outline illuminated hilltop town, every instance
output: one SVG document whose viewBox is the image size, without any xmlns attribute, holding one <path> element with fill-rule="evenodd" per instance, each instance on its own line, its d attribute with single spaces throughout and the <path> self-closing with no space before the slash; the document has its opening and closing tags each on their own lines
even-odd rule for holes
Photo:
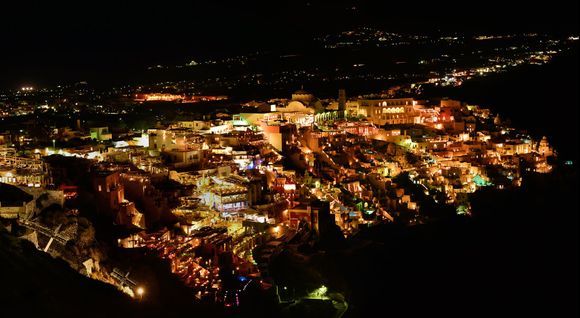
<svg viewBox="0 0 580 318">
<path fill-rule="evenodd" d="M 228 307 L 238 306 L 245 286 L 250 281 L 258 282 L 262 288 L 283 289 L 270 279 L 269 260 L 282 250 L 308 242 L 328 244 L 379 223 L 398 222 L 409 225 L 423 224 L 437 217 L 435 210 L 467 215 L 471 213 L 469 195 L 482 188 L 508 189 L 522 186 L 522 173 L 550 173 L 555 154 L 546 137 L 538 138 L 512 128 L 501 116 L 481 107 L 450 99 L 426 100 L 375 95 L 348 98 L 344 90 L 340 90 L 337 99 L 320 99 L 301 89 L 287 98 L 245 103 L 238 114 L 215 113 L 203 120 L 185 119 L 159 123 L 154 127 L 115 133 L 109 126 L 95 127 L 54 127 L 50 133 L 51 145 L 39 147 L 22 131 L 0 133 L 0 217 L 39 249 L 66 260 L 71 266 L 87 276 L 112 284 L 134 297 L 143 297 L 145 283 L 132 277 L 130 271 L 110 260 L 102 265 L 103 255 L 90 232 L 105 233 L 118 249 L 149 253 L 167 261 L 171 270 L 192 292 L 192 299 L 221 303 Z M 138 102 L 196 101 L 180 95 L 152 94 L 135 96 Z M 59 210 L 65 218 L 46 218 L 41 211 L 52 208 Z M 225 97 L 203 97 L 202 100 L 225 100 Z M 66 252 L 72 243 L 76 246 L 76 253 Z M 104 231 L 93 220 L 109 225 Z M 67 146 L 72 139 L 77 141 L 74 146 Z"/>
</svg>

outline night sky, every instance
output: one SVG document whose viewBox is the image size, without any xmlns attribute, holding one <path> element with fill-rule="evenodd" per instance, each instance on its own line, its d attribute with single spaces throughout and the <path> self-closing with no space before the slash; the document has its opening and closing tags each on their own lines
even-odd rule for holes
<svg viewBox="0 0 580 318">
<path fill-rule="evenodd" d="M 305 45 L 315 34 L 351 28 L 360 25 L 369 25 L 396 32 L 438 32 L 466 31 L 483 32 L 535 31 L 545 32 L 578 33 L 578 1 L 552 0 L 540 6 L 530 1 L 509 1 L 491 0 L 478 2 L 466 1 L 334 1 L 206 1 L 165 1 L 153 2 L 147 1 L 126 1 L 122 4 L 105 1 L 80 1 L 55 4 L 48 1 L 20 1 L 16 4 L 4 4 L 0 12 L 0 33 L 2 57 L 0 61 L 0 88 L 13 88 L 25 83 L 49 83 L 59 79 L 68 80 L 110 73 L 113 77 L 116 73 L 160 63 L 182 62 L 194 57 L 221 56 L 273 48 L 285 49 Z"/>
</svg>

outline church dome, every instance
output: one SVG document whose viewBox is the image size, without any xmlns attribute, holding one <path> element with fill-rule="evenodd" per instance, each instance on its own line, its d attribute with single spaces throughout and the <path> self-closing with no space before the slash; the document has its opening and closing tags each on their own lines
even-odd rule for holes
<svg viewBox="0 0 580 318">
<path fill-rule="evenodd" d="M 302 89 L 297 91 L 292 94 L 292 100 L 295 101 L 299 101 L 304 103 L 307 105 L 314 99 L 314 95 Z"/>
</svg>

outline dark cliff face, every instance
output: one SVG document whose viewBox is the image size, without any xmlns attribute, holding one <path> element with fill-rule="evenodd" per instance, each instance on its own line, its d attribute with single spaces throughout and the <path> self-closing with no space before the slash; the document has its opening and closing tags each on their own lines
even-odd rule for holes
<svg viewBox="0 0 580 318">
<path fill-rule="evenodd" d="M 343 293 L 350 307 L 344 317 L 424 317 L 428 316 L 463 317 L 487 317 L 496 315 L 573 317 L 577 315 L 578 293 L 577 279 L 578 221 L 578 186 L 575 169 L 559 170 L 549 175 L 528 175 L 522 188 L 507 191 L 487 190 L 476 193 L 473 199 L 473 217 L 454 216 L 426 224 L 410 227 L 394 224 L 380 225 L 361 232 L 348 240 L 349 249 L 317 254 L 307 263 L 298 263 L 290 252 L 275 260 L 276 270 L 286 270 L 289 275 L 300 273 L 293 279 L 282 282 L 296 288 L 311 289 L 323 283 L 332 290 Z"/>
<path fill-rule="evenodd" d="M 410 228 L 399 228 L 392 226 L 376 227 L 359 237 L 376 243 L 358 251 L 356 257 L 336 259 L 336 263 L 345 270 L 352 296 L 350 317 L 363 317 L 383 307 L 395 317 L 402 316 L 412 317 L 430 315 L 483 317 L 499 313 L 520 316 L 577 316 L 578 292 L 577 279 L 578 251 L 578 187 L 576 170 L 570 169 L 547 175 L 530 175 L 524 182 L 524 187 L 510 191 L 483 191 L 473 196 L 473 218 L 453 218 Z"/>
<path fill-rule="evenodd" d="M 187 308 L 172 308 L 146 303 L 139 303 L 129 297 L 112 286 L 88 278 L 74 271 L 65 261 L 53 258 L 49 255 L 37 250 L 30 242 L 17 238 L 10 234 L 0 224 L 0 302 L 3 314 L 16 314 L 24 317 L 38 315 L 45 317 L 156 317 L 162 316 L 171 317 L 177 317 L 189 312 L 199 313 L 198 317 L 221 317 L 215 309 L 192 305 Z"/>
<path fill-rule="evenodd" d="M 130 298 L 111 286 L 87 278 L 79 274 L 69 267 L 64 261 L 53 258 L 49 255 L 38 251 L 30 242 L 16 238 L 10 234 L 1 230 L 0 235 L 0 296 L 3 310 L 10 312 L 16 312 L 24 315 L 41 313 L 50 316 L 70 316 L 79 315 L 93 317 L 105 314 L 115 308 L 121 312 L 127 312 L 133 309 Z"/>
</svg>

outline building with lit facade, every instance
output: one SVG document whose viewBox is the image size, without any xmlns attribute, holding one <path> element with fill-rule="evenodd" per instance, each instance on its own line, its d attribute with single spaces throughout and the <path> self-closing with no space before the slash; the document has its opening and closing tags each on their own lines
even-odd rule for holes
<svg viewBox="0 0 580 318">
<path fill-rule="evenodd" d="M 420 113 L 417 108 L 418 102 L 411 98 L 402 98 L 400 99 L 360 99 L 355 102 L 346 103 L 346 113 L 348 117 L 362 117 L 377 125 L 411 124 L 421 124 L 421 118 Z"/>
<path fill-rule="evenodd" d="M 15 185 L 29 187 L 43 187 L 50 181 L 46 174 L 46 167 L 42 160 L 32 158 L 20 157 L 17 156 L 9 150 L 5 150 L 3 154 L 0 154 L 0 182 Z"/>
<path fill-rule="evenodd" d="M 182 95 L 163 93 L 151 93 L 149 94 L 136 94 L 134 100 L 140 102 L 175 102 L 183 100 L 185 97 Z"/>
<path fill-rule="evenodd" d="M 90 133 L 91 139 L 94 139 L 100 141 L 105 141 L 110 140 L 112 139 L 112 135 L 110 132 L 108 127 L 92 127 L 94 128 L 90 128 Z"/>
<path fill-rule="evenodd" d="M 293 144 L 293 140 L 297 132 L 296 125 L 292 124 L 287 124 L 273 123 L 269 124 L 265 122 L 262 126 L 263 132 L 268 142 L 276 149 L 283 152 L 291 145 Z"/>
<path fill-rule="evenodd" d="M 118 172 L 106 170 L 99 170 L 92 173 L 92 184 L 96 197 L 100 211 L 111 218 L 115 224 L 128 226 L 129 225 L 140 225 L 142 215 L 137 210 L 134 203 L 125 199 L 125 190 L 120 178 L 120 173 Z"/>
<path fill-rule="evenodd" d="M 200 197 L 202 203 L 220 212 L 234 211 L 244 209 L 249 206 L 248 193 L 248 188 L 224 182 L 220 184 L 215 184 L 209 187 Z"/>
<path fill-rule="evenodd" d="M 544 136 L 539 143 L 537 151 L 540 155 L 548 157 L 553 155 L 554 153 L 552 148 L 550 145 L 546 136 Z"/>
</svg>

